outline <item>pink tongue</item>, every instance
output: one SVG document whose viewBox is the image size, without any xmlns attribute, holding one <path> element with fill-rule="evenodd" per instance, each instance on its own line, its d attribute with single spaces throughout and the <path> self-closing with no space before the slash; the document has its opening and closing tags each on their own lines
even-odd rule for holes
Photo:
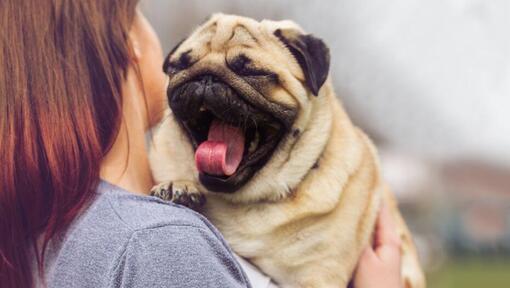
<svg viewBox="0 0 510 288">
<path fill-rule="evenodd" d="M 245 137 L 243 132 L 240 128 L 215 120 L 211 125 L 208 136 L 208 140 L 202 143 L 197 149 L 195 155 L 195 160 L 197 168 L 199 172 L 219 176 L 229 176 L 235 173 L 242 159 L 244 149 Z"/>
</svg>

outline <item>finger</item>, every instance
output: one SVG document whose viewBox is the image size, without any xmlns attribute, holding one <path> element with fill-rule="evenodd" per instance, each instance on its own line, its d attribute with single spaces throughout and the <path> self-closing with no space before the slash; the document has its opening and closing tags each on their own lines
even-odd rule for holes
<svg viewBox="0 0 510 288">
<path fill-rule="evenodd" d="M 391 245 L 400 248 L 401 242 L 400 238 L 397 232 L 397 228 L 394 217 L 386 203 L 382 204 L 377 221 L 376 227 L 375 240 L 375 251 L 379 246 L 386 245 Z"/>
<path fill-rule="evenodd" d="M 367 272 L 372 273 L 375 266 L 376 267 L 381 262 L 379 258 L 371 247 L 366 247 L 362 252 L 360 258 L 359 258 L 357 266 L 354 272 L 355 278 L 356 279 L 366 274 Z"/>
<path fill-rule="evenodd" d="M 402 256 L 400 248 L 394 245 L 383 245 L 379 247 L 375 251 L 374 253 L 376 254 L 378 259 L 390 267 L 400 267 L 401 261 Z"/>
<path fill-rule="evenodd" d="M 378 259 L 378 257 L 372 247 L 369 246 L 364 249 L 360 258 L 358 266 L 362 266 L 365 263 L 372 263 Z"/>
</svg>

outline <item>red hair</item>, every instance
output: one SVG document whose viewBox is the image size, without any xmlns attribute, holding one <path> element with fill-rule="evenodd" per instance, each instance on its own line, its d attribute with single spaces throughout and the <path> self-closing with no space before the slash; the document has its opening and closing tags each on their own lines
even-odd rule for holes
<svg viewBox="0 0 510 288">
<path fill-rule="evenodd" d="M 44 250 L 49 240 L 56 234 L 64 231 L 81 210 L 92 200 L 99 178 L 99 167 L 101 160 L 112 144 L 118 132 L 121 119 L 121 84 L 130 64 L 128 34 L 138 0 L 1 0 L 0 8 L 0 164 L 0 287 L 31 287 L 33 283 L 33 272 L 37 268 L 42 271 Z M 37 240 L 42 240 L 42 249 L 38 249 Z M 32 267 L 34 256 L 37 267 Z"/>
</svg>

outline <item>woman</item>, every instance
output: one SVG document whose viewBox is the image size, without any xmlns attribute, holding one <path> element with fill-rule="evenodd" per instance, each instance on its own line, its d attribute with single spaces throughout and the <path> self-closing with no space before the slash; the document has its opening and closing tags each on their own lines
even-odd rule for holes
<svg viewBox="0 0 510 288">
<path fill-rule="evenodd" d="M 136 0 L 1 0 L 0 5 L 0 160 L 0 287 L 245 287 L 251 284 L 223 239 L 207 220 L 187 209 L 147 196 L 153 184 L 145 150 L 144 133 L 160 120 L 165 103 L 165 77 L 160 68 L 163 58 L 160 44 L 150 25 L 138 10 Z M 395 287 L 399 285 L 398 244 L 390 218 L 383 212 L 380 217 L 376 249 L 368 248 L 360 263 L 354 285 L 358 287 Z"/>
</svg>

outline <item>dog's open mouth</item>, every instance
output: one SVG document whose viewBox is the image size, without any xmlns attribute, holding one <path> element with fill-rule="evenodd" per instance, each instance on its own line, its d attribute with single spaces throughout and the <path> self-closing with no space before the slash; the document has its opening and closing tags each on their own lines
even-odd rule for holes
<svg viewBox="0 0 510 288">
<path fill-rule="evenodd" d="M 202 75 L 173 89 L 169 89 L 169 103 L 176 118 L 187 133 L 195 151 L 195 163 L 200 174 L 200 182 L 211 191 L 230 193 L 235 191 L 247 182 L 271 157 L 287 130 L 284 122 L 268 112 L 251 104 L 233 88 L 213 75 Z"/>
</svg>

